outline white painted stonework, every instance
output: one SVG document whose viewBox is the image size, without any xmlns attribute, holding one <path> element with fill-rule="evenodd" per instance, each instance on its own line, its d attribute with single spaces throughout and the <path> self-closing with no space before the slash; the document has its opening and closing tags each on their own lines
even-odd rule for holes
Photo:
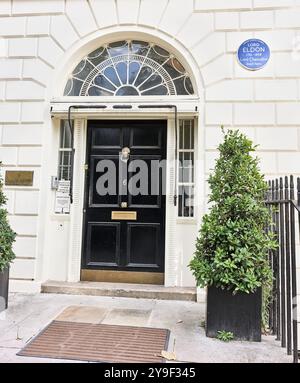
<svg viewBox="0 0 300 383">
<path fill-rule="evenodd" d="M 154 42 L 174 53 L 181 61 L 192 76 L 196 95 L 187 100 L 179 96 L 171 99 L 182 109 L 181 114 L 187 113 L 188 105 L 197 106 L 197 113 L 192 114 L 197 118 L 196 219 L 179 219 L 170 199 L 167 204 L 166 263 L 166 285 L 194 286 L 194 280 L 187 267 L 194 250 L 195 239 L 207 201 L 207 187 L 205 182 L 217 156 L 216 148 L 221 139 L 220 125 L 238 128 L 259 144 L 258 154 L 261 159 L 261 169 L 269 178 L 291 173 L 300 176 L 300 2 L 296 0 L 93 0 L 43 0 L 6 0 L 0 2 L 0 158 L 3 163 L 2 173 L 8 170 L 34 170 L 34 183 L 32 187 L 6 187 L 10 222 L 18 235 L 15 246 L 16 258 L 11 267 L 11 291 L 39 291 L 40 283 L 48 279 L 66 281 L 79 281 L 83 192 L 83 172 L 87 115 L 81 114 L 76 117 L 75 130 L 76 156 L 75 160 L 74 201 L 70 215 L 54 215 L 54 193 L 50 187 L 50 177 L 57 174 L 59 118 L 67 115 L 62 111 L 51 118 L 50 103 L 54 100 L 63 100 L 63 88 L 74 67 L 87 53 L 108 42 L 131 38 Z M 236 52 L 241 42 L 253 37 L 263 39 L 270 47 L 271 59 L 263 69 L 253 72 L 243 69 L 236 60 Z M 168 113 L 168 131 L 169 157 L 174 146 L 174 118 Z M 127 118 L 124 114 L 107 114 L 108 118 Z M 172 187 L 174 175 L 170 172 L 168 178 L 168 187 Z M 113 101 L 96 98 L 95 102 Z M 133 117 L 146 117 L 136 112 Z"/>
</svg>

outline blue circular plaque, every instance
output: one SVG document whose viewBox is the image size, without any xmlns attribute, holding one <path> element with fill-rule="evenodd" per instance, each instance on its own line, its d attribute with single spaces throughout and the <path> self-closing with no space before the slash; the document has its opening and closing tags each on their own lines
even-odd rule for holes
<svg viewBox="0 0 300 383">
<path fill-rule="evenodd" d="M 237 57 L 240 65 L 249 70 L 257 70 L 262 69 L 266 65 L 269 60 L 270 56 L 270 50 L 267 44 L 261 40 L 257 39 L 249 39 L 242 43 L 239 48 L 237 53 Z"/>
</svg>

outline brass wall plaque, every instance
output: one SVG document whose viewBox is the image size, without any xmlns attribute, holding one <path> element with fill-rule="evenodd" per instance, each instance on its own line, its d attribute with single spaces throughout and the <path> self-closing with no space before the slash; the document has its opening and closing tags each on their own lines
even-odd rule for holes
<svg viewBox="0 0 300 383">
<path fill-rule="evenodd" d="M 9 171 L 7 170 L 5 174 L 5 185 L 10 186 L 33 186 L 33 176 L 34 172 L 32 171 Z"/>
<path fill-rule="evenodd" d="M 114 220 L 137 220 L 137 212 L 135 211 L 112 211 L 111 214 L 111 219 Z"/>
</svg>

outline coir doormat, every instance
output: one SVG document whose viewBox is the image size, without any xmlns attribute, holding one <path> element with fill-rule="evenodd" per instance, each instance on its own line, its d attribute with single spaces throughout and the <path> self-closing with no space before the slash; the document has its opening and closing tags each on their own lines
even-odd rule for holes
<svg viewBox="0 0 300 383">
<path fill-rule="evenodd" d="M 164 329 L 143 327 L 125 326 L 101 324 L 79 323 L 54 320 L 21 350 L 17 355 L 23 356 L 64 359 L 97 362 L 108 362 L 115 363 L 128 362 L 135 363 L 140 362 L 156 363 L 165 362 L 161 355 L 162 350 L 167 350 L 169 339 L 169 329 Z"/>
</svg>

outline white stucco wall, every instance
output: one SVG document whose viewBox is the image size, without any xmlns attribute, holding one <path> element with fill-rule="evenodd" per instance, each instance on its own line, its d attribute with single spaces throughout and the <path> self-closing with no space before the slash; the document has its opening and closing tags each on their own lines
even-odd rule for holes
<svg viewBox="0 0 300 383">
<path fill-rule="evenodd" d="M 58 96 L 62 78 L 62 66 L 71 66 L 70 57 L 81 56 L 79 48 L 101 42 L 108 33 L 142 32 L 164 40 L 186 59 L 193 69 L 200 97 L 199 134 L 199 156 L 204 159 L 206 175 L 213 166 L 217 153 L 216 148 L 220 140 L 220 125 L 239 128 L 260 145 L 258 152 L 263 172 L 269 177 L 288 174 L 300 175 L 300 108 L 299 101 L 300 71 L 300 0 L 294 0 L 126 0 L 46 0 L 42 1 L 26 0 L 1 0 L 0 5 L 0 156 L 4 169 L 23 169 L 34 170 L 34 186 L 29 188 L 6 187 L 11 224 L 18 234 L 15 249 L 17 258 L 11 268 L 11 289 L 16 290 L 37 290 L 40 282 L 54 273 L 49 264 L 50 248 L 46 257 L 44 240 L 47 230 L 68 230 L 68 223 L 54 222 L 51 228 L 44 227 L 47 217 L 45 202 L 49 193 L 49 174 L 54 171 L 53 159 L 54 153 L 48 144 L 55 142 L 49 111 L 49 100 L 54 96 Z M 271 50 L 271 60 L 264 69 L 254 72 L 250 72 L 241 68 L 236 59 L 236 51 L 241 42 L 252 37 L 257 37 L 267 42 Z M 186 258 L 182 263 L 181 284 L 190 283 L 190 275 L 186 275 Z M 180 236 L 185 237 L 188 226 L 181 225 Z M 63 251 L 64 245 L 58 243 L 53 251 Z M 200 192 L 200 203 L 205 207 L 204 193 Z M 187 246 L 188 252 L 192 252 L 192 241 Z"/>
</svg>

